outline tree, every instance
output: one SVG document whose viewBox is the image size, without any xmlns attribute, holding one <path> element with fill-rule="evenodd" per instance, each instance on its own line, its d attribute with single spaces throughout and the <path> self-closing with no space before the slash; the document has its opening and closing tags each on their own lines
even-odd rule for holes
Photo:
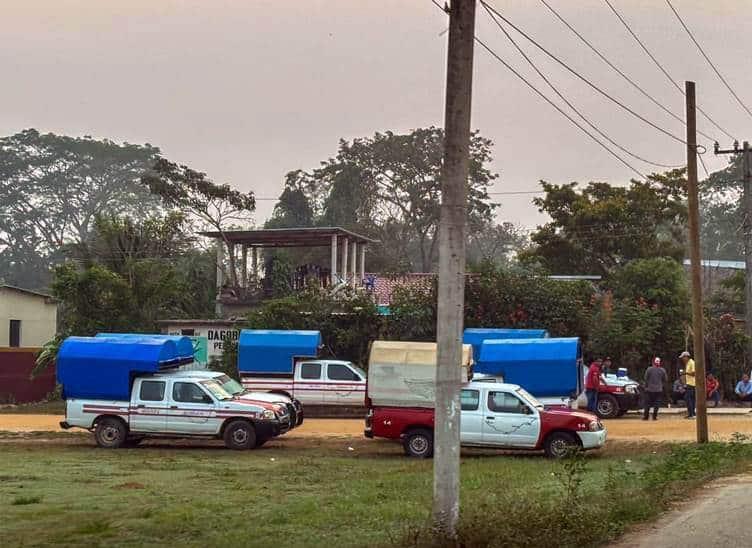
<svg viewBox="0 0 752 548">
<path fill-rule="evenodd" d="M 701 239 L 703 255 L 709 259 L 742 260 L 744 256 L 744 242 L 742 226 L 743 220 L 742 179 L 742 158 L 740 154 L 732 158 L 727 167 L 711 174 L 701 185 Z"/>
<path fill-rule="evenodd" d="M 206 174 L 194 170 L 184 165 L 179 165 L 160 157 L 151 170 L 144 174 L 140 181 L 154 194 L 159 196 L 167 207 L 176 208 L 196 220 L 200 228 L 209 228 L 220 233 L 223 240 L 229 251 L 228 255 L 231 283 L 235 286 L 239 285 L 235 253 L 225 235 L 226 229 L 251 226 L 252 220 L 251 214 L 255 209 L 255 200 L 253 192 L 244 193 L 232 188 L 228 184 L 218 185 L 207 178 Z"/>
<path fill-rule="evenodd" d="M 471 232 L 467 246 L 467 259 L 469 267 L 475 267 L 484 263 L 490 263 L 500 266 L 509 265 L 515 253 L 522 251 L 527 243 L 527 234 L 512 223 L 506 222 L 498 224 L 488 222 Z"/>
<path fill-rule="evenodd" d="M 298 171 L 288 175 L 288 186 L 307 196 L 307 202 L 313 214 L 317 226 L 334 225 L 361 232 L 381 241 L 381 246 L 371 251 L 372 264 L 404 264 L 408 270 L 432 271 L 437 258 L 437 233 L 440 205 L 440 177 L 444 135 L 440 128 L 415 129 L 408 134 L 378 133 L 371 137 L 340 141 L 338 153 L 310 173 Z M 488 188 L 497 176 L 486 167 L 491 160 L 492 142 L 475 132 L 471 139 L 470 175 L 467 182 L 469 226 L 480 227 L 491 220 L 495 205 L 490 202 Z M 281 204 L 280 215 L 289 211 L 289 205 Z M 379 260 L 373 254 L 383 254 L 389 260 Z M 283 194 L 288 204 L 291 196 Z"/>
<path fill-rule="evenodd" d="M 533 247 L 520 255 L 524 261 L 539 264 L 552 274 L 589 274 L 604 275 L 634 259 L 667 256 L 679 261 L 684 257 L 684 228 L 687 214 L 684 199 L 686 181 L 683 170 L 674 170 L 661 174 L 652 174 L 644 182 L 632 180 L 627 187 L 613 186 L 607 183 L 590 183 L 580 191 L 577 183 L 558 185 L 541 182 L 546 197 L 534 199 L 540 211 L 549 215 L 552 220 L 541 227 L 531 237 Z"/>
<path fill-rule="evenodd" d="M 78 138 L 40 133 L 32 128 L 0 140 L 0 276 L 9 282 L 32 287 L 43 287 L 48 284 L 50 265 L 60 258 L 59 251 L 65 244 L 85 242 L 89 237 L 96 214 L 129 215 L 138 218 L 158 210 L 159 204 L 137 181 L 153 162 L 160 150 L 149 145 L 119 144 L 109 140 L 95 140 L 90 137 Z"/>
</svg>

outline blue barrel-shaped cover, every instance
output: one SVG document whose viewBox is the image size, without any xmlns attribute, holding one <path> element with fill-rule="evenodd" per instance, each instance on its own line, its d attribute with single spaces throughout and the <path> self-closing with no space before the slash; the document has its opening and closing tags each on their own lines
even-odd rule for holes
<svg viewBox="0 0 752 548">
<path fill-rule="evenodd" d="M 520 385 L 536 397 L 568 396 L 575 397 L 582 392 L 583 375 L 580 343 L 579 338 L 542 338 L 531 339 L 485 340 L 481 346 L 480 355 L 474 367 L 474 373 L 489 375 L 502 376 L 505 382 Z"/>
<path fill-rule="evenodd" d="M 321 341 L 320 331 L 306 330 L 241 330 L 238 345 L 238 370 L 242 373 L 271 374 L 289 375 L 293 373 L 294 359 L 300 357 L 313 358 L 317 356 Z"/>
<path fill-rule="evenodd" d="M 96 337 L 68 337 L 61 345 L 56 359 L 57 381 L 63 386 L 63 398 L 77 398 L 126 401 L 130 400 L 131 383 L 135 375 L 155 373 L 179 364 L 185 359 L 180 356 L 175 341 L 163 339 L 140 339 Z"/>
<path fill-rule="evenodd" d="M 101 338 L 109 338 L 130 339 L 134 340 L 143 339 L 155 339 L 170 340 L 176 343 L 178 354 L 184 358 L 194 357 L 194 349 L 192 340 L 188 337 L 184 336 L 161 334 L 124 333 L 99 333 L 94 337 Z"/>
<path fill-rule="evenodd" d="M 463 336 L 463 344 L 469 344 L 473 346 L 473 355 L 476 363 L 479 359 L 482 342 L 488 340 L 531 339 L 545 338 L 550 337 L 546 329 L 523 329 L 501 328 L 465 328 Z"/>
</svg>

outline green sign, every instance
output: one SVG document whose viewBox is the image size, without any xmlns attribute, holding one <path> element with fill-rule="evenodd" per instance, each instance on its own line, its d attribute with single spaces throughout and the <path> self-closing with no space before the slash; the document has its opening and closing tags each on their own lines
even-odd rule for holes
<svg viewBox="0 0 752 548">
<path fill-rule="evenodd" d="M 208 342 L 207 337 L 195 336 L 190 337 L 193 343 L 194 354 L 194 358 L 197 363 L 203 364 L 207 364 L 208 360 Z"/>
</svg>

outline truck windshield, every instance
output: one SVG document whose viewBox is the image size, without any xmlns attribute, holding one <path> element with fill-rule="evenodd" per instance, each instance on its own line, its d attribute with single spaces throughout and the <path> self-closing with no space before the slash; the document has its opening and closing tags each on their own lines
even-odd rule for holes
<svg viewBox="0 0 752 548">
<path fill-rule="evenodd" d="M 220 384 L 223 389 L 231 395 L 236 396 L 246 391 L 241 384 L 227 375 L 222 375 L 213 379 Z"/>
<path fill-rule="evenodd" d="M 359 367 L 350 362 L 349 363 L 350 367 L 361 376 L 361 379 L 366 379 L 367 375 L 365 371 Z"/>
<path fill-rule="evenodd" d="M 215 379 L 211 379 L 209 380 L 201 381 L 201 385 L 211 393 L 216 399 L 221 401 L 228 400 L 232 399 L 232 395 L 225 390 Z"/>
<path fill-rule="evenodd" d="M 517 394 L 519 395 L 531 405 L 537 408 L 544 408 L 544 405 L 540 402 L 533 396 L 523 388 L 517 388 Z"/>
</svg>

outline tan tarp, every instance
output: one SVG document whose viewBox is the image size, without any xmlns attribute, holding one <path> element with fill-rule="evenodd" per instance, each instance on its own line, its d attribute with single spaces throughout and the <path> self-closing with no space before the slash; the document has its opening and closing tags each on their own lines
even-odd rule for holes
<svg viewBox="0 0 752 548">
<path fill-rule="evenodd" d="M 369 362 L 368 383 L 368 393 L 373 405 L 390 406 L 434 407 L 437 343 L 423 342 L 383 341 L 373 341 Z M 462 381 L 467 383 L 472 363 L 472 346 L 463 344 L 462 363 L 457 365 L 462 369 Z"/>
</svg>

